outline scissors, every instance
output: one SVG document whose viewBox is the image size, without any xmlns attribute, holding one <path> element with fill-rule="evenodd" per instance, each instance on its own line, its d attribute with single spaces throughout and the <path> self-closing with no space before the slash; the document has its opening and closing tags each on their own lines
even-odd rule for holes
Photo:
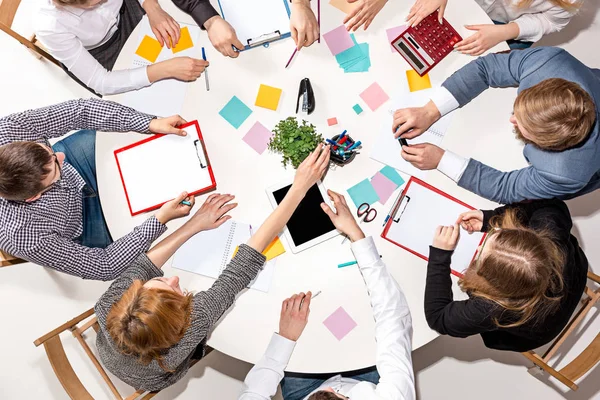
<svg viewBox="0 0 600 400">
<path fill-rule="evenodd" d="M 358 207 L 357 214 L 358 218 L 366 223 L 372 222 L 377 216 L 377 212 L 373 207 L 372 209 L 368 203 L 363 203 Z"/>
</svg>

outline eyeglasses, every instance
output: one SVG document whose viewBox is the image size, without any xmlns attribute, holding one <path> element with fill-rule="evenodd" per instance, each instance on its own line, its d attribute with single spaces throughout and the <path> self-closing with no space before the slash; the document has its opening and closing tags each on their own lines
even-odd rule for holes
<svg viewBox="0 0 600 400">
<path fill-rule="evenodd" d="M 52 157 L 54 157 L 54 161 L 56 165 L 56 167 L 58 171 L 58 178 L 53 182 L 41 191 L 40 194 L 47 192 L 53 188 L 62 178 L 62 168 L 59 161 L 57 156 L 56 153 L 52 153 Z"/>
</svg>

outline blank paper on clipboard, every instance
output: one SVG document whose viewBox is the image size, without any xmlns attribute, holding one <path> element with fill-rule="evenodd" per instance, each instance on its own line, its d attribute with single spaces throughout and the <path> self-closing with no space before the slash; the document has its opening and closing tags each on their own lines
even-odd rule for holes
<svg viewBox="0 0 600 400">
<path fill-rule="evenodd" d="M 435 229 L 440 225 L 449 226 L 454 224 L 461 213 L 473 209 L 446 194 L 415 178 L 411 178 L 407 184 L 399 205 L 394 207 L 394 212 L 387 224 L 382 237 L 428 261 L 429 247 L 433 241 Z M 472 260 L 483 237 L 483 233 L 474 233 L 470 235 L 462 228 L 459 242 L 452 256 L 452 262 L 451 266 L 455 274 L 466 269 Z"/>
<path fill-rule="evenodd" d="M 290 11 L 286 0 L 219 0 L 219 4 L 223 18 L 234 28 L 239 39 L 246 47 L 246 49 L 286 37 L 290 37 Z"/>
<path fill-rule="evenodd" d="M 167 135 L 157 135 L 115 151 L 114 153 L 131 214 L 134 215 L 157 208 L 186 190 L 192 196 L 216 188 L 216 184 L 197 121 L 187 124 L 182 126 L 187 132 L 187 136 Z"/>
</svg>

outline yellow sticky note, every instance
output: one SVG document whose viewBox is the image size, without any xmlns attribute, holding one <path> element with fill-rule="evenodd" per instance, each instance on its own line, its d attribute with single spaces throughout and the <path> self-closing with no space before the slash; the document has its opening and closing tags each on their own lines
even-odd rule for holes
<svg viewBox="0 0 600 400">
<path fill-rule="evenodd" d="M 279 237 L 276 237 L 267 247 L 263 252 L 262 254 L 266 256 L 267 260 L 268 261 L 282 254 L 286 251 Z"/>
<path fill-rule="evenodd" d="M 329 4 L 337 8 L 341 11 L 347 14 L 351 13 L 357 7 L 358 7 L 360 2 L 349 3 L 347 0 L 330 0 Z"/>
<path fill-rule="evenodd" d="M 188 27 L 183 27 L 180 31 L 180 37 L 179 41 L 176 46 L 172 48 L 172 53 L 177 53 L 193 47 L 193 43 Z"/>
<path fill-rule="evenodd" d="M 406 74 L 410 91 L 412 92 L 430 88 L 432 87 L 428 74 L 426 74 L 422 77 L 417 74 L 414 70 L 406 70 Z"/>
<path fill-rule="evenodd" d="M 280 99 L 282 93 L 282 89 L 277 88 L 261 84 L 259 90 L 256 100 L 255 105 L 261 107 L 269 109 L 276 111 L 277 110 Z"/>
<path fill-rule="evenodd" d="M 152 63 L 154 63 L 158 57 L 162 49 L 160 43 L 155 39 L 147 35 L 145 35 L 135 53 L 136 54 Z"/>
</svg>

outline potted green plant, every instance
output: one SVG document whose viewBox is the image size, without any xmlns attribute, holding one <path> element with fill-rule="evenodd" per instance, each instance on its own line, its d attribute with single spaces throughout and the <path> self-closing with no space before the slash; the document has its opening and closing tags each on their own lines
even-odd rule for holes
<svg viewBox="0 0 600 400">
<path fill-rule="evenodd" d="M 295 117 L 289 117 L 279 122 L 273 130 L 274 135 L 270 140 L 268 147 L 271 151 L 282 154 L 283 157 L 282 162 L 285 168 L 290 163 L 295 170 L 309 154 L 316 148 L 318 144 L 323 142 L 323 138 L 320 134 L 316 132 L 315 126 L 303 120 L 301 126 Z"/>
</svg>

